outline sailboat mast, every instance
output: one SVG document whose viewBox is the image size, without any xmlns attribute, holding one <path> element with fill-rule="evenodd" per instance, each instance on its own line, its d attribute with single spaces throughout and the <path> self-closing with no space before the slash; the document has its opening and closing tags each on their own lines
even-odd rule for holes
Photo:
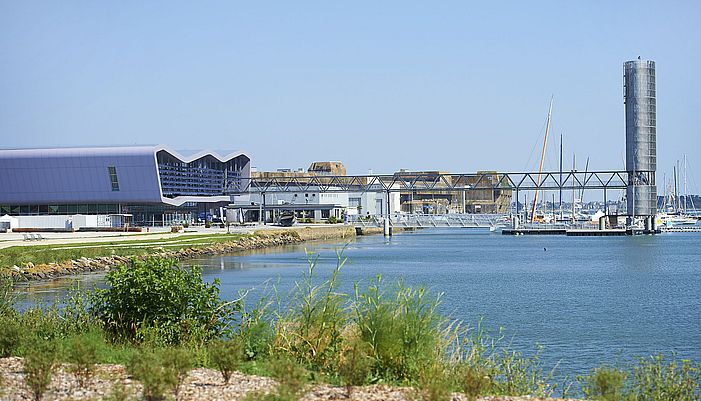
<svg viewBox="0 0 701 401">
<path fill-rule="evenodd" d="M 687 212 L 687 200 L 688 196 L 687 187 L 687 163 L 686 154 L 684 154 L 684 203 L 683 207 L 684 213 L 685 215 Z"/>
<path fill-rule="evenodd" d="M 678 162 L 677 160 L 677 165 L 674 166 L 674 206 L 675 212 L 679 212 L 679 206 L 678 185 Z"/>
<path fill-rule="evenodd" d="M 533 223 L 535 215 L 536 204 L 538 197 L 538 188 L 541 182 L 541 175 L 543 166 L 545 151 L 546 151 L 548 135 L 551 121 L 551 116 L 553 101 L 553 97 L 551 97 L 548 114 L 545 133 L 540 162 L 536 188 L 533 203 L 530 222 Z"/>
<path fill-rule="evenodd" d="M 563 218 L 562 202 L 562 173 L 563 161 L 562 156 L 563 150 L 562 135 L 561 133 L 560 140 L 560 150 L 559 171 L 560 177 L 559 184 L 560 182 L 559 191 L 559 200 L 560 220 L 564 219 Z"/>
<path fill-rule="evenodd" d="M 575 222 L 575 188 L 573 184 L 572 189 L 572 216 L 571 214 L 572 224 L 576 223 Z M 575 180 L 574 179 L 574 175 L 576 172 L 576 154 L 573 153 L 573 162 L 572 175 L 573 179 L 572 183 L 574 184 Z"/>
<path fill-rule="evenodd" d="M 587 180 L 587 176 L 589 161 L 589 157 L 587 157 L 587 160 L 585 165 L 585 169 L 584 178 L 582 182 L 582 185 L 579 198 L 583 203 L 584 188 L 585 190 L 584 184 L 585 184 Z"/>
</svg>

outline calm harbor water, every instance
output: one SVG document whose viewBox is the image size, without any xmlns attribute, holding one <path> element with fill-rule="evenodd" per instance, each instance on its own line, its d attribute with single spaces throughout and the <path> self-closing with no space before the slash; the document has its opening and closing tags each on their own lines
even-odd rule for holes
<svg viewBox="0 0 701 401">
<path fill-rule="evenodd" d="M 546 370 L 557 365 L 557 376 L 581 374 L 602 363 L 614 364 L 633 357 L 661 353 L 701 361 L 701 233 L 671 233 L 655 236 L 596 238 L 592 237 L 528 236 L 516 237 L 455 229 L 451 230 L 425 230 L 397 235 L 389 239 L 378 236 L 361 237 L 346 245 L 344 255 L 350 260 L 341 272 L 342 290 L 351 294 L 353 283 L 368 284 L 380 273 L 388 284 L 403 280 L 410 285 L 425 286 L 436 292 L 444 292 L 442 312 L 473 326 L 482 316 L 484 326 L 492 330 L 505 327 L 503 344 L 530 355 L 538 344 L 543 346 L 541 359 Z M 277 282 L 278 292 L 284 297 L 308 269 L 305 248 L 319 255 L 319 279 L 326 278 L 336 263 L 336 252 L 344 243 L 310 243 L 303 246 L 284 247 L 236 256 L 218 256 L 189 262 L 203 266 L 206 280 L 220 279 L 223 298 L 235 299 L 241 290 L 251 289 L 251 301 L 261 294 L 266 282 Z M 27 299 L 36 300 L 64 291 L 68 282 L 64 280 L 51 284 L 35 284 L 26 289 Z M 82 277 L 85 284 L 101 283 L 102 275 Z"/>
</svg>

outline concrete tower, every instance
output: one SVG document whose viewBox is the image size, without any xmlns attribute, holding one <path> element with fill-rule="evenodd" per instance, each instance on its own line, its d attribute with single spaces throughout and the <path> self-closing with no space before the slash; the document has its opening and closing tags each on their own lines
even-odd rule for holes
<svg viewBox="0 0 701 401">
<path fill-rule="evenodd" d="M 626 140 L 626 169 L 630 175 L 627 190 L 627 208 L 629 216 L 655 216 L 657 207 L 657 190 L 655 181 L 656 159 L 656 100 L 655 61 L 639 60 L 628 61 L 624 63 L 624 93 Z"/>
</svg>

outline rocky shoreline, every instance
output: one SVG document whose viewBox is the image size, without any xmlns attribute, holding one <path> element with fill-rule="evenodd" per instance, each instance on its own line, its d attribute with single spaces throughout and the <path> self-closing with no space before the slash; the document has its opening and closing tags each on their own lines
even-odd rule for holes
<svg viewBox="0 0 701 401">
<path fill-rule="evenodd" d="M 140 399 L 142 388 L 140 383 L 129 376 L 123 366 L 106 364 L 98 365 L 94 376 L 82 387 L 75 376 L 70 373 L 70 365 L 64 364 L 56 369 L 47 391 L 43 398 L 43 401 L 113 399 L 115 389 L 120 388 L 126 392 L 130 400 Z M 181 388 L 178 397 L 178 401 L 241 400 L 251 391 L 273 391 L 277 384 L 272 378 L 241 374 L 237 372 L 233 373 L 229 384 L 224 384 L 220 372 L 209 369 L 199 368 L 190 371 Z M 354 387 L 351 398 L 346 398 L 345 388 L 321 384 L 309 386 L 300 401 L 350 400 L 371 400 L 404 401 L 413 400 L 411 389 L 379 385 Z M 7 401 L 24 401 L 33 398 L 26 384 L 22 358 L 11 357 L 0 359 L 0 374 L 3 380 L 3 393 L 0 398 Z M 487 396 L 478 398 L 479 401 L 533 401 L 540 400 L 557 401 L 552 398 L 539 398 L 527 396 Z M 451 399 L 455 401 L 465 401 L 469 398 L 462 394 L 454 393 Z"/>
<path fill-rule="evenodd" d="M 29 263 L 23 266 L 10 266 L 10 271 L 16 280 L 32 281 L 39 280 L 48 280 L 71 275 L 93 272 L 106 271 L 116 266 L 129 263 L 132 258 L 143 259 L 154 256 L 182 260 L 197 258 L 207 256 L 229 254 L 245 251 L 277 246 L 298 244 L 306 241 L 348 238 L 355 236 L 355 230 L 351 227 L 343 226 L 341 227 L 312 227 L 296 228 L 288 230 L 264 230 L 227 242 L 216 243 L 211 245 L 195 247 L 185 247 L 172 251 L 163 250 L 145 255 L 129 257 L 116 255 L 91 258 L 84 258 L 46 264 L 37 264 Z"/>
</svg>

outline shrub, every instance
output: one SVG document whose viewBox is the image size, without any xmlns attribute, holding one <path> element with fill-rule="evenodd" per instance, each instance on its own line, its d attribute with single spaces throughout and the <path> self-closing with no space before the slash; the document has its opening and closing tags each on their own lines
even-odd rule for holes
<svg viewBox="0 0 701 401">
<path fill-rule="evenodd" d="M 125 387 L 123 383 L 119 382 L 113 386 L 111 392 L 107 394 L 106 401 L 128 401 L 132 399 L 132 392 Z"/>
<path fill-rule="evenodd" d="M 134 354 L 127 365 L 127 370 L 136 380 L 140 381 L 143 387 L 143 398 L 147 401 L 161 401 L 165 400 L 165 392 L 175 387 L 177 380 L 173 370 L 165 367 L 163 355 L 159 352 L 152 350 L 147 350 L 143 349 Z"/>
<path fill-rule="evenodd" d="M 193 367 L 192 353 L 187 350 L 187 349 L 179 347 L 172 347 L 164 350 L 162 356 L 165 369 L 168 370 L 170 375 L 174 380 L 172 389 L 176 400 L 178 399 L 180 389 L 189 372 Z"/>
<path fill-rule="evenodd" d="M 209 350 L 210 358 L 212 363 L 221 373 L 225 384 L 228 384 L 232 373 L 239 368 L 243 358 L 243 349 L 240 341 L 232 341 L 216 340 L 211 343 Z"/>
<path fill-rule="evenodd" d="M 351 397 L 353 386 L 359 386 L 364 384 L 371 371 L 373 361 L 370 355 L 371 351 L 369 344 L 357 338 L 352 338 L 348 343 L 342 353 L 338 367 L 338 373 L 345 388 L 347 397 Z"/>
<path fill-rule="evenodd" d="M 605 401 L 618 401 L 623 398 L 626 375 L 623 371 L 615 368 L 602 367 L 594 369 L 593 373 L 585 378 L 585 386 L 582 391 L 588 398 Z"/>
<path fill-rule="evenodd" d="M 14 282 L 11 276 L 5 268 L 0 271 L 0 317 L 12 313 L 15 301 L 14 286 Z"/>
<path fill-rule="evenodd" d="M 24 360 L 24 364 L 25 380 L 33 395 L 35 401 L 40 401 L 51 382 L 54 368 L 56 364 L 57 355 L 56 344 L 52 341 L 42 341 L 36 338 L 27 350 Z"/>
<path fill-rule="evenodd" d="M 276 399 L 280 401 L 294 401 L 301 397 L 307 381 L 307 373 L 304 368 L 292 360 L 286 358 L 282 358 L 271 361 L 271 372 L 273 376 L 278 382 Z"/>
<path fill-rule="evenodd" d="M 20 343 L 21 331 L 20 327 L 16 320 L 4 317 L 0 319 L 0 357 L 3 358 L 12 356 Z"/>
<path fill-rule="evenodd" d="M 202 280 L 200 268 L 181 269 L 176 260 L 152 257 L 144 261 L 133 259 L 130 267 L 122 265 L 111 270 L 106 277 L 107 289 L 97 290 L 93 309 L 106 325 L 106 329 L 116 337 L 131 340 L 139 340 L 136 335 L 143 327 L 154 328 L 165 344 L 177 344 L 195 334 L 205 336 L 204 340 L 220 335 L 226 330 L 228 321 L 234 310 L 231 304 L 222 302 L 219 297 L 219 281 L 215 280 L 213 284 L 207 284 Z"/>
<path fill-rule="evenodd" d="M 74 337 L 69 351 L 67 356 L 68 361 L 73 364 L 72 369 L 73 373 L 77 376 L 80 387 L 85 387 L 86 382 L 91 379 L 95 370 L 95 366 L 98 361 L 98 350 L 102 339 L 98 333 L 93 332 Z"/>
<path fill-rule="evenodd" d="M 465 365 L 458 368 L 459 374 L 458 378 L 460 387 L 463 392 L 467 397 L 469 401 L 474 401 L 480 395 L 481 395 L 489 383 L 489 377 L 484 373 L 480 367 L 465 364 Z"/>
<path fill-rule="evenodd" d="M 443 401 L 450 400 L 452 395 L 448 379 L 444 367 L 438 363 L 434 363 L 431 365 L 421 370 L 419 381 L 420 387 L 418 391 L 415 391 L 414 397 L 419 400 L 426 401 Z"/>
</svg>

